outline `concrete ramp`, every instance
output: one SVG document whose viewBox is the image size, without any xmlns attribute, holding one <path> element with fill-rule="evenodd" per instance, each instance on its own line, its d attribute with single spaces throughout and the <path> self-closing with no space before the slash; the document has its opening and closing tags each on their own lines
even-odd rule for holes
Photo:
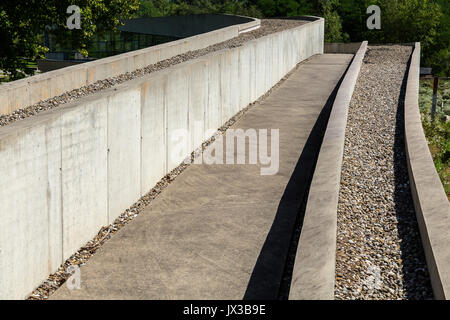
<svg viewBox="0 0 450 320">
<path fill-rule="evenodd" d="M 284 294 L 286 278 L 286 263 L 295 226 L 301 225 L 301 213 L 307 194 L 323 132 L 332 103 L 333 92 L 352 58 L 350 54 L 326 54 L 313 57 L 299 66 L 292 74 L 261 103 L 250 109 L 232 128 L 249 129 L 279 129 L 279 169 L 276 175 L 261 175 L 260 169 L 268 165 L 222 165 L 192 164 L 171 183 L 142 213 L 110 239 L 81 269 L 82 289 L 70 290 L 64 285 L 50 298 L 55 299 L 276 299 Z M 209 148 L 218 147 L 213 143 Z"/>
</svg>

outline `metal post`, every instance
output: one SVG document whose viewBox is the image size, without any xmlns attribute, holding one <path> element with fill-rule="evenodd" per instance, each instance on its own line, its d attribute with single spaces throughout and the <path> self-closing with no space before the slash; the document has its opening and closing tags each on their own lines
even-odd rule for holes
<svg viewBox="0 0 450 320">
<path fill-rule="evenodd" d="M 433 88 L 432 106 L 431 113 L 431 121 L 434 122 L 434 121 L 436 110 L 437 97 L 438 83 L 439 78 L 438 77 L 434 77 Z"/>
</svg>

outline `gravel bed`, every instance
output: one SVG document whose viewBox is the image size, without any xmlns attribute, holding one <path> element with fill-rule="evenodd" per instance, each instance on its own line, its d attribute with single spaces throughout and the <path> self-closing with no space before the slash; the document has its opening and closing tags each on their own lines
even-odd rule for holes
<svg viewBox="0 0 450 320">
<path fill-rule="evenodd" d="M 206 48 L 194 51 L 190 51 L 145 67 L 137 70 L 106 79 L 98 81 L 90 85 L 79 88 L 48 99 L 6 115 L 0 115 L 0 127 L 4 126 L 21 119 L 29 117 L 46 110 L 54 108 L 66 103 L 72 102 L 81 97 L 109 88 L 113 87 L 126 81 L 141 77 L 151 73 L 189 60 L 194 59 L 213 52 L 224 49 L 237 47 L 248 41 L 273 33 L 292 28 L 307 23 L 307 21 L 301 20 L 262 19 L 260 28 L 256 30 L 245 33 L 226 41 L 212 45 Z"/>
<path fill-rule="evenodd" d="M 411 46 L 391 45 L 389 46 L 370 46 L 366 54 L 350 105 L 345 140 L 338 208 L 335 299 L 433 299 L 428 272 L 418 229 L 409 183 L 404 146 L 404 108 L 405 74 L 412 50 Z"/>
<path fill-rule="evenodd" d="M 98 249 L 119 230 L 124 226 L 130 222 L 146 208 L 168 185 L 190 165 L 186 160 L 164 177 L 147 193 L 117 218 L 112 224 L 102 227 L 95 237 L 76 252 L 61 265 L 56 272 L 52 274 L 37 288 L 32 293 L 26 300 L 45 300 L 61 286 L 66 282 L 71 275 L 67 270 L 72 266 L 83 266 Z M 256 101 L 250 104 L 232 117 L 221 127 L 217 131 L 214 135 L 207 140 L 196 150 L 191 153 L 190 158 L 192 164 L 194 157 L 198 156 L 220 135 L 224 135 L 227 129 L 243 117 L 248 110 L 261 102 L 277 88 L 302 64 L 310 59 L 305 59 L 296 66 L 268 91 Z"/>
</svg>

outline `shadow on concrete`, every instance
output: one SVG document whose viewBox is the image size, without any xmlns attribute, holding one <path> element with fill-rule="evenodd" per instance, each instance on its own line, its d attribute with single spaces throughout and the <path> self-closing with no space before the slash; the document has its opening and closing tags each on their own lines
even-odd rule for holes
<svg viewBox="0 0 450 320">
<path fill-rule="evenodd" d="M 403 80 L 397 107 L 394 148 L 394 173 L 395 181 L 394 198 L 397 221 L 398 221 L 397 227 L 400 239 L 402 240 L 400 244 L 403 276 L 403 284 L 408 300 L 417 300 L 432 299 L 433 295 L 420 235 L 411 192 L 408 173 L 405 146 L 404 105 L 409 66 L 411 61 L 410 57 Z"/>
<path fill-rule="evenodd" d="M 301 232 L 308 194 L 318 156 L 334 100 L 346 70 L 326 102 L 308 138 L 280 201 L 273 223 L 262 248 L 252 273 L 243 300 L 287 300 L 289 293 L 298 241 Z"/>
</svg>

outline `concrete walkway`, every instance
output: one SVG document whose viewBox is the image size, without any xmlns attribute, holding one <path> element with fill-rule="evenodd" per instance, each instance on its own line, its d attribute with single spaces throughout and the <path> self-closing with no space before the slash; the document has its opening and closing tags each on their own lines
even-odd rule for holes
<svg viewBox="0 0 450 320">
<path fill-rule="evenodd" d="M 300 66 L 288 79 L 260 104 L 253 107 L 232 127 L 246 129 L 279 129 L 279 170 L 276 175 L 260 176 L 261 165 L 191 165 L 155 199 L 149 207 L 108 241 L 81 270 L 82 289 L 69 291 L 64 284 L 51 298 L 57 299 L 277 299 L 280 294 L 285 265 L 294 225 L 306 197 L 320 141 L 320 134 L 326 124 L 327 112 L 332 102 L 330 97 L 353 55 L 335 54 L 326 54 L 314 57 Z"/>
</svg>

